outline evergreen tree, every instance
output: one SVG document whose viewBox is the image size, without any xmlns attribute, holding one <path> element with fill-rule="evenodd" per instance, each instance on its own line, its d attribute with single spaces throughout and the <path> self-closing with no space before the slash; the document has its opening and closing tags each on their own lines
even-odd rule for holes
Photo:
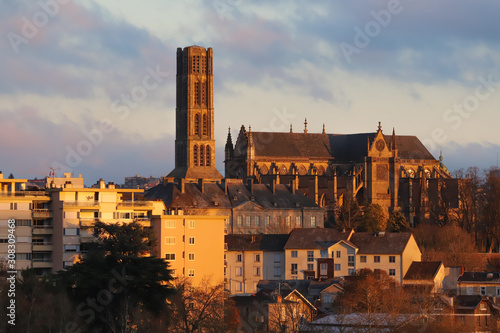
<svg viewBox="0 0 500 333">
<path fill-rule="evenodd" d="M 391 214 L 388 219 L 387 224 L 387 231 L 394 232 L 400 232 L 409 230 L 410 226 L 406 218 L 401 212 L 402 211 L 398 211 L 394 210 Z"/>
</svg>

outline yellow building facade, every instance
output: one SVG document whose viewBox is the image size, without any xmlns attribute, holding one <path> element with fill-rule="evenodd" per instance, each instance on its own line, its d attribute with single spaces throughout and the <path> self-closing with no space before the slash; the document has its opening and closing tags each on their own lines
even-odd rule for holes
<svg viewBox="0 0 500 333">
<path fill-rule="evenodd" d="M 223 283 L 224 279 L 224 227 L 227 216 L 174 215 L 173 215 L 159 215 L 152 218 L 153 229 L 157 238 L 157 247 L 155 252 L 155 256 L 162 258 L 167 262 L 174 276 L 179 278 L 186 277 L 195 286 L 201 283 L 209 280 L 211 284 Z"/>
</svg>

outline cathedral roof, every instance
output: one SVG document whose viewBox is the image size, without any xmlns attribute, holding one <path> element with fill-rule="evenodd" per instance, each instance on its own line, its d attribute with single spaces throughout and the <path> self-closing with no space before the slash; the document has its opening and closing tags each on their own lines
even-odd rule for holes
<svg viewBox="0 0 500 333">
<path fill-rule="evenodd" d="M 377 133 L 343 134 L 288 133 L 264 132 L 252 132 L 252 137 L 255 149 L 255 156 L 264 157 L 285 157 L 334 159 L 339 162 L 361 162 L 368 153 L 368 142 L 373 143 Z M 396 135 L 398 155 L 401 159 L 411 159 L 436 160 L 433 156 L 416 136 L 408 136 Z M 384 135 L 384 139 L 389 146 L 392 141 L 392 135 Z"/>
</svg>

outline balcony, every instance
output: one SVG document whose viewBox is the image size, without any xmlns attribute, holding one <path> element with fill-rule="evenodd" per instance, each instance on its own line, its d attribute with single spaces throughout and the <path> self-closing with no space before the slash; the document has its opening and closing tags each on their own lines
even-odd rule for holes
<svg viewBox="0 0 500 333">
<path fill-rule="evenodd" d="M 46 243 L 33 243 L 33 251 L 35 252 L 40 251 L 47 252 L 51 252 L 53 247 L 52 248 L 52 243 L 48 242 L 44 242 Z"/>
<path fill-rule="evenodd" d="M 50 200 L 48 196 L 46 195 L 45 191 L 6 191 L 4 192 L 0 192 L 0 197 L 17 197 L 36 196 L 47 196 L 46 200 Z"/>
<path fill-rule="evenodd" d="M 92 236 L 81 236 L 80 239 L 80 243 L 87 243 L 96 241 L 96 238 Z"/>
<path fill-rule="evenodd" d="M 149 218 L 133 218 L 134 222 L 136 222 L 140 224 L 144 227 L 151 227 L 151 222 Z"/>
<path fill-rule="evenodd" d="M 153 203 L 148 201 L 123 201 L 118 203 L 118 207 L 127 207 L 131 208 L 138 207 L 152 207 L 153 205 Z"/>
<path fill-rule="evenodd" d="M 47 209 L 33 209 L 32 212 L 32 218 L 35 219 L 44 219 L 51 218 L 52 216 L 51 212 Z"/>
<path fill-rule="evenodd" d="M 66 201 L 64 202 L 63 203 L 63 207 L 96 207 L 100 206 L 101 202 L 97 201 Z"/>
<path fill-rule="evenodd" d="M 100 221 L 99 220 L 98 218 L 80 218 L 80 224 L 81 228 L 92 228 L 96 222 Z"/>
<path fill-rule="evenodd" d="M 50 225 L 34 225 L 32 230 L 34 235 L 49 235 L 53 233 L 53 227 Z"/>
<path fill-rule="evenodd" d="M 33 268 L 52 268 L 52 261 L 49 259 L 34 259 L 33 262 Z"/>
</svg>

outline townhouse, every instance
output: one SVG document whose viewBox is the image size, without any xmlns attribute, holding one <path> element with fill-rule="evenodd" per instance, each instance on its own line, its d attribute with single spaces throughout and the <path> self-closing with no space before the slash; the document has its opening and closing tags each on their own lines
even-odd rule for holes
<svg viewBox="0 0 500 333">
<path fill-rule="evenodd" d="M 285 274 L 285 256 L 283 248 L 289 238 L 289 234 L 261 234 L 253 235 L 235 234 L 225 235 L 225 243 L 226 251 L 224 255 L 225 265 L 224 274 L 225 278 L 226 288 L 232 294 L 251 294 L 257 292 L 257 285 L 260 280 L 280 280 L 284 278 Z"/>
<path fill-rule="evenodd" d="M 358 248 L 356 255 L 356 269 L 384 270 L 393 278 L 402 285 L 403 278 L 413 261 L 421 261 L 421 253 L 419 248 L 412 233 L 407 232 L 397 233 L 388 233 L 384 232 L 374 233 L 364 233 L 353 233 L 349 240 Z"/>
</svg>

